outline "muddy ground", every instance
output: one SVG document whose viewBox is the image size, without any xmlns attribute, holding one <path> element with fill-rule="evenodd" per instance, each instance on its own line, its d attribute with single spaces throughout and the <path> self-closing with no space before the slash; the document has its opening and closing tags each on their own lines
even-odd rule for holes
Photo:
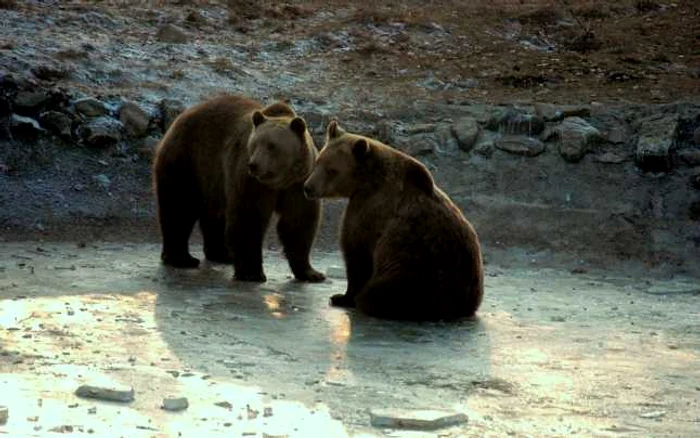
<svg viewBox="0 0 700 438">
<path fill-rule="evenodd" d="M 477 319 L 453 323 L 413 324 L 382 321 L 328 306 L 328 297 L 345 289 L 345 279 L 333 278 L 322 284 L 301 284 L 291 280 L 285 260 L 276 253 L 266 253 L 267 284 L 257 285 L 232 283 L 230 267 L 206 265 L 190 272 L 164 269 L 157 260 L 158 245 L 103 243 L 79 247 L 71 243 L 55 244 L 5 243 L 0 254 L 1 332 L 0 380 L 3 404 L 10 406 L 10 421 L 0 429 L 11 436 L 33 436 L 71 426 L 73 433 L 100 436 L 324 436 L 372 436 L 693 437 L 700 431 L 700 340 L 697 280 L 686 276 L 661 279 L 604 270 L 577 273 L 544 267 L 514 267 L 508 264 L 488 264 L 485 301 Z M 407 435 L 370 427 L 368 410 L 379 407 L 455 410 L 469 414 L 468 424 L 420 435 Z M 72 394 L 79 384 L 100 377 L 135 387 L 135 402 L 123 405 L 78 398 Z M 158 409 L 163 396 L 188 396 L 190 408 L 174 414 Z M 340 263 L 337 253 L 315 253 L 314 262 L 323 271 Z M 249 418 L 247 405 L 261 414 Z M 265 407 L 273 408 L 271 417 L 262 415 Z"/>
<path fill-rule="evenodd" d="M 420 436 L 370 428 L 367 410 L 374 407 L 445 408 L 469 414 L 469 424 L 424 436 L 697 436 L 700 432 L 699 406 L 700 174 L 700 7 L 696 1 L 535 1 L 361 2 L 85 1 L 0 1 L 0 326 L 0 405 L 9 405 L 10 419 L 0 432 L 14 437 L 62 433 L 101 436 L 365 436 Z M 318 286 L 292 283 L 273 234 L 266 242 L 268 283 L 256 287 L 231 283 L 229 267 L 209 266 L 190 272 L 167 271 L 158 264 L 158 237 L 150 179 L 150 156 L 167 123 L 166 102 L 188 106 L 220 91 L 243 93 L 265 102 L 286 99 L 306 118 L 319 145 L 328 119 L 336 116 L 346 128 L 374 136 L 419 158 L 475 225 L 484 246 L 487 277 L 485 302 L 477 320 L 446 324 L 411 325 L 379 321 L 327 307 L 328 296 L 344 290 L 345 280 L 334 278 Z M 137 400 L 126 406 L 75 398 L 73 392 L 83 380 L 104 377 L 135 387 Z M 337 229 L 343 202 L 327 202 L 313 257 L 321 268 L 339 264 Z M 563 114 L 579 117 L 598 134 L 574 159 L 548 134 L 561 128 Z M 497 147 L 508 134 L 543 143 L 540 154 L 522 155 Z M 91 144 L 83 132 L 98 119 L 117 127 L 108 144 Z M 144 110 L 146 127 L 138 133 L 120 114 L 126 100 Z M 191 406 L 185 413 L 168 413 L 158 409 L 162 396 L 187 395 Z M 97 98 L 105 114 L 87 116 L 75 107 L 80 98 Z M 463 120 L 477 121 L 475 144 L 462 144 Z M 181 34 L 162 35 L 167 23 L 179 27 Z M 650 142 L 657 148 L 650 163 L 643 146 Z"/>
</svg>

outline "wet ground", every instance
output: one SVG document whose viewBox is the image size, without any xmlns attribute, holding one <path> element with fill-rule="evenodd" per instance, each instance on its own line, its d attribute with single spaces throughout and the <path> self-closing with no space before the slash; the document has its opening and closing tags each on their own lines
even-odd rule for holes
<svg viewBox="0 0 700 438">
<path fill-rule="evenodd" d="M 43 436 L 52 432 L 77 435 L 141 437 L 162 436 L 299 436 L 308 437 L 379 436 L 524 436 L 543 437 L 575 436 L 692 437 L 700 433 L 700 280 L 686 277 L 644 278 L 635 272 L 544 268 L 542 264 L 488 263 L 485 301 L 476 320 L 453 323 L 413 324 L 382 321 L 327 306 L 328 297 L 345 289 L 345 280 L 336 278 L 312 286 L 291 281 L 285 260 L 277 253 L 266 253 L 267 284 L 254 285 L 231 282 L 231 267 L 205 265 L 194 271 L 172 271 L 159 265 L 157 244 L 3 243 L 0 252 L 0 405 L 9 406 L 9 419 L 0 432 L 12 436 Z M 371 428 L 368 408 L 444 408 L 468 414 L 468 424 L 428 433 L 409 433 Z M 134 402 L 121 404 L 78 398 L 73 393 L 79 385 L 97 378 L 135 387 Z M 189 409 L 175 413 L 159 409 L 163 396 L 187 396 Z M 337 253 L 316 253 L 315 265 L 324 271 L 342 263 Z"/>
</svg>

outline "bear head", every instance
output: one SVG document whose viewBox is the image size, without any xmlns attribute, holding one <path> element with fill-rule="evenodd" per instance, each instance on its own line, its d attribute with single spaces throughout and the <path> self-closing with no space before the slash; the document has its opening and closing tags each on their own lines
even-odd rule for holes
<svg viewBox="0 0 700 438">
<path fill-rule="evenodd" d="M 249 173 L 261 183 L 273 189 L 283 189 L 305 180 L 312 171 L 315 158 L 317 153 L 311 136 L 303 119 L 297 116 L 293 110 L 283 103 L 275 103 L 260 111 L 253 112 L 252 117 L 253 128 L 247 144 L 249 155 L 248 165 Z"/>
<path fill-rule="evenodd" d="M 366 137 L 345 132 L 334 119 L 328 126 L 325 144 L 318 156 L 313 171 L 304 184 L 304 194 L 308 199 L 323 198 L 348 198 L 359 192 L 375 192 L 385 186 L 400 191 L 413 187 L 424 194 L 433 195 L 434 183 L 432 176 L 424 165 L 413 158 L 384 144 Z"/>
<path fill-rule="evenodd" d="M 313 171 L 304 184 L 304 193 L 310 199 L 319 198 L 350 197 L 358 186 L 357 181 L 361 177 L 360 173 L 363 168 L 363 163 L 370 154 L 370 140 L 362 136 L 346 133 L 334 119 L 328 125 L 326 135 L 326 142 L 317 158 Z"/>
</svg>

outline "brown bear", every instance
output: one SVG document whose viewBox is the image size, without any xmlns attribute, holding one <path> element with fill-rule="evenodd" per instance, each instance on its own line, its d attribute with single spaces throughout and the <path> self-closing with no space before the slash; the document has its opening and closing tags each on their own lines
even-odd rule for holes
<svg viewBox="0 0 700 438">
<path fill-rule="evenodd" d="M 162 241 L 162 261 L 167 265 L 184 268 L 198 267 L 199 260 L 190 255 L 188 241 L 194 225 L 198 220 L 203 238 L 203 250 L 206 258 L 212 262 L 233 263 L 236 280 L 266 282 L 262 262 L 263 239 L 273 212 L 279 213 L 277 231 L 292 272 L 298 280 L 316 282 L 324 280 L 324 276 L 312 268 L 309 257 L 320 219 L 320 201 L 307 199 L 303 193 L 303 182 L 311 172 L 317 152 L 305 122 L 285 103 L 276 103 L 266 107 L 248 98 L 226 94 L 218 96 L 190 108 L 177 117 L 158 146 L 154 157 L 153 176 Z"/>
<path fill-rule="evenodd" d="M 333 120 L 327 128 L 326 142 L 317 159 L 313 172 L 304 184 L 304 193 L 311 199 L 335 197 L 350 198 L 343 219 L 340 244 L 345 261 L 348 285 L 345 294 L 334 295 L 330 300 L 333 306 L 355 307 L 370 315 L 382 318 L 412 320 L 449 320 L 474 315 L 483 298 L 483 265 L 479 240 L 475 230 L 444 192 L 436 186 L 430 173 L 423 164 L 409 156 L 375 140 L 343 131 Z"/>
</svg>

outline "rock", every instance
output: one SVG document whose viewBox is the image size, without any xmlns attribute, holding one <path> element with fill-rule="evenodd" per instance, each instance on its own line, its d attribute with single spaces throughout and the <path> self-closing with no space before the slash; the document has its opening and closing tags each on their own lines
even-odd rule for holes
<svg viewBox="0 0 700 438">
<path fill-rule="evenodd" d="M 693 167 L 700 165 L 700 149 L 686 149 L 678 152 L 677 154 L 679 161 L 688 166 Z"/>
<path fill-rule="evenodd" d="M 65 138 L 70 138 L 72 133 L 72 118 L 67 114 L 56 111 L 48 111 L 41 114 L 40 119 L 41 124 L 51 132 Z"/>
<path fill-rule="evenodd" d="M 693 135 L 693 141 L 696 145 L 700 145 L 700 127 L 699 127 L 695 129 Z"/>
<path fill-rule="evenodd" d="M 153 156 L 158 145 L 160 140 L 154 137 L 145 137 L 142 141 L 140 146 L 138 147 L 137 152 L 140 157 L 144 159 L 148 159 L 150 160 Z"/>
<path fill-rule="evenodd" d="M 486 158 L 491 158 L 493 155 L 495 146 L 494 145 L 494 141 L 491 139 L 484 139 L 483 141 L 479 141 L 474 148 L 474 152 Z"/>
<path fill-rule="evenodd" d="M 162 409 L 169 411 L 181 411 L 187 409 L 189 405 L 187 397 L 165 397 L 162 402 Z"/>
<path fill-rule="evenodd" d="M 533 114 L 530 114 L 520 110 L 514 109 L 500 109 L 491 114 L 486 124 L 487 129 L 508 135 L 536 135 L 542 132 L 545 126 L 543 119 Z"/>
<path fill-rule="evenodd" d="M 81 114 L 87 117 L 95 117 L 105 115 L 108 113 L 108 110 L 104 103 L 94 98 L 84 98 L 76 101 L 74 103 L 75 110 Z"/>
<path fill-rule="evenodd" d="M 552 131 L 558 142 L 558 146 L 560 154 L 565 161 L 574 163 L 580 161 L 593 145 L 598 144 L 601 138 L 600 133 L 597 129 L 584 120 L 578 117 L 565 118 L 562 123 L 555 127 Z"/>
<path fill-rule="evenodd" d="M 0 425 L 6 423 L 9 417 L 9 411 L 8 407 L 4 406 L 0 406 Z"/>
<path fill-rule="evenodd" d="M 188 36 L 183 30 L 176 26 L 172 24 L 167 24 L 159 29 L 156 35 L 156 37 L 159 41 L 167 43 L 184 44 L 188 42 Z"/>
<path fill-rule="evenodd" d="M 608 164 L 619 164 L 627 160 L 627 156 L 622 154 L 611 152 L 607 152 L 599 155 L 596 155 L 593 159 L 597 162 Z"/>
<path fill-rule="evenodd" d="M 411 135 L 430 133 L 436 131 L 436 125 L 432 123 L 419 123 L 406 127 L 405 132 L 406 134 Z"/>
<path fill-rule="evenodd" d="M 104 386 L 100 385 L 84 384 L 77 389 L 75 393 L 79 397 L 99 399 L 99 400 L 121 402 L 130 402 L 134 400 L 135 393 L 133 388 L 121 385 L 114 385 Z"/>
<path fill-rule="evenodd" d="M 134 102 L 127 101 L 121 106 L 119 114 L 120 121 L 121 121 L 127 134 L 133 137 L 140 137 L 144 135 L 148 129 L 150 121 L 150 115 L 137 104 Z"/>
<path fill-rule="evenodd" d="M 398 428 L 420 430 L 433 430 L 441 428 L 448 427 L 467 422 L 468 418 L 465 414 L 447 411 L 435 410 L 417 410 L 395 409 L 387 408 L 389 409 L 374 409 L 370 411 L 370 422 L 373 427 L 384 428 Z"/>
<path fill-rule="evenodd" d="M 21 115 L 28 116 L 33 116 L 37 115 L 48 101 L 49 97 L 44 91 L 20 91 L 15 98 L 13 107 L 15 112 Z"/>
<path fill-rule="evenodd" d="M 564 105 L 555 105 L 543 103 L 535 103 L 534 107 L 536 115 L 546 121 L 559 121 L 567 117 L 589 117 L 591 112 L 590 108 L 586 106 Z"/>
<path fill-rule="evenodd" d="M 517 155 L 532 157 L 539 155 L 545 151 L 545 144 L 534 138 L 521 135 L 507 135 L 496 140 L 495 147 L 501 150 Z"/>
<path fill-rule="evenodd" d="M 39 79 L 47 81 L 51 81 L 63 79 L 67 78 L 71 74 L 72 70 L 70 67 L 64 65 L 52 64 L 43 64 L 32 67 L 30 70 L 33 75 Z"/>
<path fill-rule="evenodd" d="M 421 134 L 409 138 L 405 140 L 397 140 L 398 143 L 397 148 L 405 153 L 414 157 L 430 154 L 435 152 L 435 140 L 433 136 L 428 134 Z"/>
<path fill-rule="evenodd" d="M 436 152 L 441 154 L 452 155 L 462 153 L 458 142 L 453 132 L 451 123 L 441 123 L 436 126 L 433 134 L 436 142 Z"/>
<path fill-rule="evenodd" d="M 641 413 L 639 416 L 640 418 L 649 419 L 656 419 L 664 417 L 666 415 L 666 411 L 652 411 L 654 412 Z"/>
<path fill-rule="evenodd" d="M 671 152 L 674 145 L 674 137 L 678 127 L 678 115 L 673 114 L 662 116 L 653 116 L 639 121 L 639 136 L 636 149 L 635 161 L 638 167 L 644 171 L 655 172 L 666 172 L 670 171 L 672 164 Z"/>
<path fill-rule="evenodd" d="M 162 114 L 162 126 L 163 132 L 167 131 L 172 123 L 187 107 L 181 101 L 174 99 L 164 99 L 159 102 L 159 107 Z"/>
<path fill-rule="evenodd" d="M 121 139 L 122 123 L 110 117 L 103 116 L 92 120 L 79 127 L 77 131 L 79 137 L 87 146 L 98 148 L 105 148 L 115 144 Z"/>
<path fill-rule="evenodd" d="M 471 117 L 464 117 L 454 122 L 452 126 L 452 131 L 458 142 L 459 148 L 466 152 L 468 152 L 473 149 L 481 132 L 480 126 L 475 118 Z"/>
<path fill-rule="evenodd" d="M 346 278 L 346 272 L 343 266 L 332 265 L 327 268 L 326 272 L 326 276 L 330 278 L 335 278 L 342 279 Z"/>
<path fill-rule="evenodd" d="M 607 136 L 607 141 L 608 141 L 614 144 L 623 144 L 628 142 L 630 138 L 630 133 L 628 129 L 622 126 L 615 126 L 608 131 Z"/>
<path fill-rule="evenodd" d="M 93 176 L 93 180 L 100 186 L 104 189 L 107 190 L 109 189 L 111 185 L 111 181 L 109 177 L 107 175 L 103 174 L 98 174 Z"/>
<path fill-rule="evenodd" d="M 36 140 L 44 130 L 37 121 L 31 118 L 22 116 L 13 113 L 10 119 L 10 126 L 9 126 L 12 137 L 19 140 L 32 141 Z"/>
</svg>

